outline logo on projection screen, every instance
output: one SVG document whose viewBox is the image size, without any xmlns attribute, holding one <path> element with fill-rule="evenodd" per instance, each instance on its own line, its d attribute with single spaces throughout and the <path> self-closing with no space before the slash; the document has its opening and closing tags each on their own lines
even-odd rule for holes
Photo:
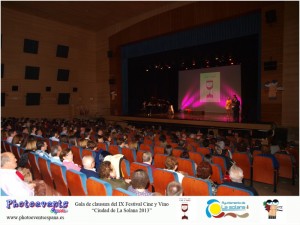
<svg viewBox="0 0 300 225">
<path fill-rule="evenodd" d="M 220 72 L 210 72 L 208 73 L 200 73 L 200 102 L 220 102 Z"/>
</svg>

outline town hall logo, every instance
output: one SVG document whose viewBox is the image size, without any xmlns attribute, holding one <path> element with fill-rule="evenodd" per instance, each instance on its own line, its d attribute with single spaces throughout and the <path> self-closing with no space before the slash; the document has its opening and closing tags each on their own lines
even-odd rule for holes
<svg viewBox="0 0 300 225">
<path fill-rule="evenodd" d="M 212 200 L 207 201 L 206 214 L 208 218 L 219 218 L 228 217 L 237 218 L 237 217 L 241 218 L 245 218 L 249 216 L 248 209 L 249 211 L 249 206 L 244 202 L 227 202 L 223 201 L 221 202 L 215 199 L 210 199 Z"/>
</svg>

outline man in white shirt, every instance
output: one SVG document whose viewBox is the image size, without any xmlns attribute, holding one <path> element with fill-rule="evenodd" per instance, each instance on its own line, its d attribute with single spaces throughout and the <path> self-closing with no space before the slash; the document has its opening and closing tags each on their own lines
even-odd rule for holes
<svg viewBox="0 0 300 225">
<path fill-rule="evenodd" d="M 12 153 L 8 152 L 3 152 L 5 153 L 1 153 L 1 165 L 0 174 L 1 180 L 0 184 L 2 191 L 4 191 L 7 195 L 11 196 L 33 196 L 34 194 L 34 190 L 35 184 L 29 184 L 22 180 L 18 174 L 17 176 L 17 170 L 15 169 L 17 166 L 17 161 L 15 157 Z"/>
</svg>

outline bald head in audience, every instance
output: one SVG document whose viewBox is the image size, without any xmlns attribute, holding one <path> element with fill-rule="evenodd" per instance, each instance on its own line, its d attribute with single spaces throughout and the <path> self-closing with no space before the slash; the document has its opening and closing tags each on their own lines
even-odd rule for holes
<svg viewBox="0 0 300 225">
<path fill-rule="evenodd" d="M 82 163 L 84 168 L 90 170 L 94 168 L 95 166 L 95 161 L 93 156 L 87 155 L 89 156 L 84 156 L 82 159 Z"/>
<path fill-rule="evenodd" d="M 181 184 L 175 181 L 170 182 L 167 186 L 166 191 L 166 196 L 182 196 L 183 192 L 183 189 Z"/>
<path fill-rule="evenodd" d="M 242 182 L 244 176 L 243 175 L 243 170 L 239 167 L 235 165 L 232 165 L 229 171 L 229 174 L 231 181 L 239 183 L 243 183 Z"/>
<path fill-rule="evenodd" d="M 13 153 L 7 152 L 3 152 L 5 153 L 1 153 L 1 169 L 15 169 L 17 166 L 17 160 L 14 155 Z"/>
</svg>

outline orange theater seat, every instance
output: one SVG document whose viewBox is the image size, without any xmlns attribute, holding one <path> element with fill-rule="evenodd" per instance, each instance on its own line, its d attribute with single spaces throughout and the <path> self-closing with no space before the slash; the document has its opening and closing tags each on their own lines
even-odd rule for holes
<svg viewBox="0 0 300 225">
<path fill-rule="evenodd" d="M 93 177 L 89 177 L 86 182 L 87 186 L 87 195 L 90 196 L 111 196 L 112 194 L 112 188 L 111 184 L 107 182 L 100 179 Z"/>
<path fill-rule="evenodd" d="M 274 187 L 274 192 L 278 191 L 277 190 L 278 176 L 278 169 L 275 169 L 273 165 L 272 159 L 264 156 L 262 156 L 257 155 L 253 157 L 253 180 L 259 182 L 268 184 L 272 184 Z"/>
<path fill-rule="evenodd" d="M 164 154 L 155 154 L 154 157 L 154 166 L 157 168 L 165 168 L 165 163 L 166 159 L 168 156 Z"/>
<path fill-rule="evenodd" d="M 253 196 L 253 193 L 250 191 L 243 189 L 235 187 L 232 187 L 225 184 L 220 184 L 217 189 L 216 196 Z"/>
<path fill-rule="evenodd" d="M 244 178 L 250 180 L 252 175 L 251 172 L 251 167 L 252 165 L 250 156 L 245 152 L 234 152 L 232 155 L 232 159 L 237 165 L 238 166 L 243 170 Z"/>
<path fill-rule="evenodd" d="M 47 159 L 42 157 L 38 157 L 38 163 L 39 167 L 42 177 L 42 178 L 47 185 L 53 189 L 54 189 L 54 184 L 50 169 L 50 160 Z"/>
<path fill-rule="evenodd" d="M 178 171 L 182 171 L 186 173 L 191 176 L 195 176 L 196 172 L 195 164 L 192 159 L 177 158 L 178 164 Z"/>
<path fill-rule="evenodd" d="M 283 154 L 277 153 L 275 156 L 279 163 L 279 177 L 282 177 L 292 179 L 292 183 L 294 186 L 295 182 L 295 173 L 296 167 L 292 160 L 291 155 L 287 154 Z"/>
<path fill-rule="evenodd" d="M 74 196 L 83 196 L 87 195 L 86 182 L 87 178 L 86 175 L 78 171 L 72 170 L 72 169 L 66 171 L 66 176 L 67 182 L 70 192 L 71 195 Z"/>
<path fill-rule="evenodd" d="M 163 195 L 165 195 L 166 188 L 168 184 L 172 181 L 177 181 L 178 183 L 178 176 L 175 172 L 169 171 L 162 169 L 155 169 L 153 172 L 153 184 L 155 191 Z"/>
<path fill-rule="evenodd" d="M 212 194 L 212 190 L 211 183 L 208 181 L 202 179 L 189 176 L 185 176 L 182 181 L 183 191 L 184 196 L 211 196 Z"/>
<path fill-rule="evenodd" d="M 29 160 L 31 166 L 31 170 L 33 177 L 34 180 L 40 180 L 42 179 L 40 171 L 38 164 L 38 155 L 37 155 L 33 152 L 29 152 L 28 156 L 28 160 Z"/>
<path fill-rule="evenodd" d="M 66 174 L 66 170 L 67 170 L 65 166 L 55 162 L 51 162 L 50 167 L 52 177 L 54 181 L 56 191 L 60 193 L 63 196 L 69 196 L 69 191 L 67 183 Z"/>
</svg>

